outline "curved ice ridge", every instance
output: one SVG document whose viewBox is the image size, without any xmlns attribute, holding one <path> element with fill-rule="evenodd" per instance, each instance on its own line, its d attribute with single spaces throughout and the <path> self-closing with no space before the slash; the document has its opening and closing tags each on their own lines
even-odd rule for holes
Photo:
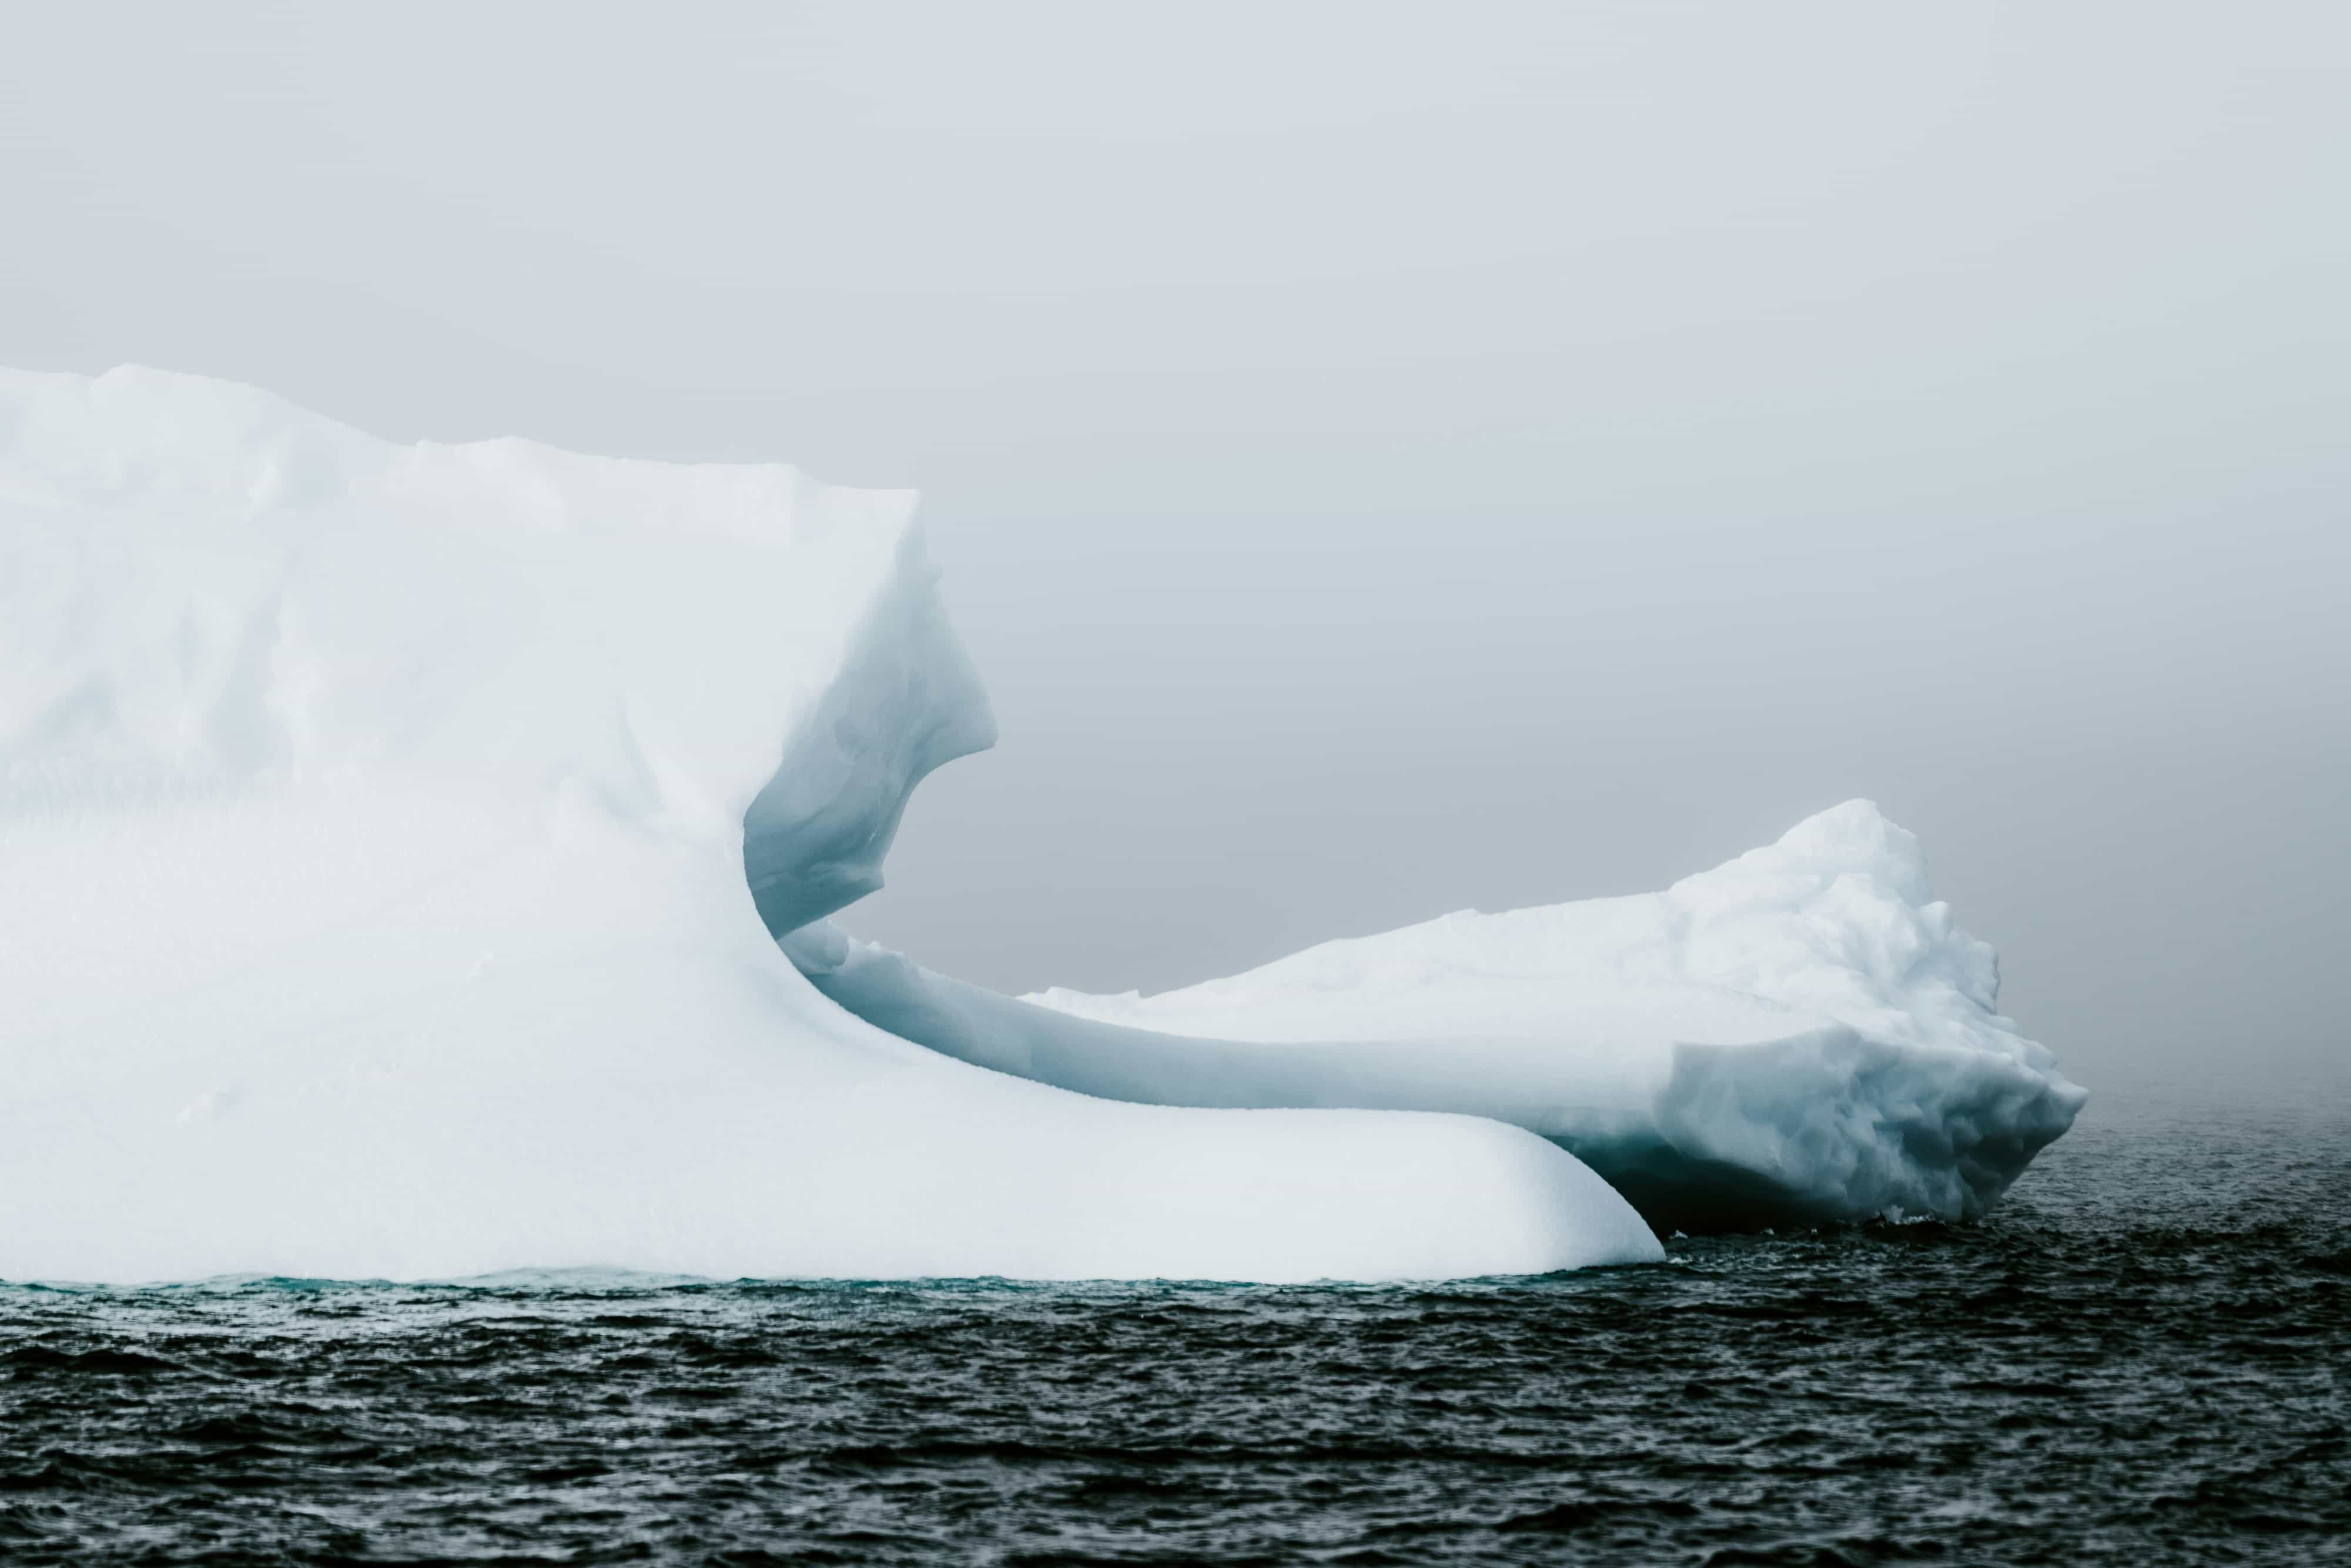
<svg viewBox="0 0 2351 1568">
<path fill-rule="evenodd" d="M 234 384 L 129 368 L 97 378 L 0 371 L 0 1277 L 110 1281 L 259 1275 L 450 1279 L 524 1268 L 617 1268 L 695 1276 L 1388 1279 L 1527 1272 L 1659 1257 L 1640 1218 L 1587 1166 L 1536 1135 L 1494 1120 L 1426 1112 L 1193 1109 L 1118 1103 L 979 1070 L 876 1029 L 815 990 L 773 940 L 872 888 L 907 793 L 928 768 L 993 738 L 985 696 L 946 619 L 906 495 L 831 489 L 780 466 L 677 465 L 581 456 L 520 441 L 394 446 Z"/>
<path fill-rule="evenodd" d="M 786 948 L 820 990 L 883 1029 L 967 1061 L 1095 1095 L 1169 1105 L 1431 1108 L 1498 1118 L 1541 1134 L 1598 1170 L 1659 1228 L 1719 1228 L 1874 1216 L 1967 1218 L 1983 1214 L 2039 1150 L 2065 1131 L 2085 1097 L 1997 1008 L 1998 961 L 1933 898 L 1917 839 L 1858 800 L 1808 819 L 1774 843 L 1654 894 L 1487 915 L 1468 911 L 1376 936 L 1331 942 L 1242 975 L 1149 998 L 1054 991 L 1016 1001 L 927 972 L 899 956 L 820 926 L 787 938 Z"/>
</svg>

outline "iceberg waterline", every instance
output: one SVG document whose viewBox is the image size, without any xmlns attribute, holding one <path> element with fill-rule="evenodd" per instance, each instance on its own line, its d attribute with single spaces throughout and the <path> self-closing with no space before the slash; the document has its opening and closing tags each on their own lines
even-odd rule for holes
<svg viewBox="0 0 2351 1568">
<path fill-rule="evenodd" d="M 707 1276 L 1396 1279 L 1538 1271 L 1658 1257 L 1649 1227 L 1572 1148 L 1579 1134 L 1493 1092 L 1437 1092 L 1444 1051 L 1380 1094 L 1341 1055 L 1399 1042 L 1308 1020 L 1311 1010 L 1252 997 L 1014 1000 L 961 988 L 842 939 L 821 920 L 873 885 L 908 792 L 933 767 L 993 741 L 986 695 L 946 621 L 907 495 L 828 488 L 781 466 L 676 465 L 580 456 L 519 441 L 396 446 L 243 386 L 129 368 L 98 378 L 0 371 L 0 1277 L 124 1281 L 239 1274 L 446 1279 L 520 1268 L 610 1267 Z M 1834 1120 L 1881 1114 L 1851 1083 L 1883 1065 L 1971 1052 L 2063 1083 L 2010 1034 L 1963 1042 L 1914 993 L 1880 998 L 1917 1030 L 1847 1019 L 1776 1087 Z M 2013 1159 L 1940 1127 L 1930 1099 L 1902 1137 L 1946 1137 L 1988 1172 L 1951 1209 L 1970 1213 L 2053 1131 L 2012 1120 Z M 1118 1055 L 1138 1036 L 1165 1060 L 1098 1082 L 1040 1061 Z M 1201 1093 L 1202 1041 L 1231 1058 L 1233 1090 Z M 1757 1095 L 1753 1074 L 1726 1073 L 1698 1099 Z M 1318 1060 L 1333 1069 L 1325 1091 L 1283 1089 Z M 1508 1082 L 1486 1040 L 1471 1082 Z"/>
</svg>

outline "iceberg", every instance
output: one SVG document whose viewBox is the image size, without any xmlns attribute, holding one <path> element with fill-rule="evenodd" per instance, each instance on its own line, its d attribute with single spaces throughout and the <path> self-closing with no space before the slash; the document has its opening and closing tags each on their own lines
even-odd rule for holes
<svg viewBox="0 0 2351 1568">
<path fill-rule="evenodd" d="M 820 990 L 880 1028 L 967 1061 L 1106 1098 L 1175 1105 L 1440 1109 L 1502 1120 L 1540 1134 L 1596 1169 L 1660 1228 L 1718 1229 L 1878 1218 L 1980 1217 L 2042 1148 L 2066 1130 L 2086 1096 L 1996 1008 L 2000 975 L 1993 949 L 1962 932 L 1931 892 L 1917 839 L 1858 800 L 1804 821 L 1776 842 L 1652 894 L 1495 914 L 1458 913 L 1385 935 L 1330 942 L 1239 976 L 1154 996 L 1092 996 L 1057 989 L 1016 1001 L 940 976 L 825 925 L 788 936 L 785 948 Z"/>
<path fill-rule="evenodd" d="M 831 918 L 875 885 L 911 789 L 935 768 L 994 743 L 987 696 L 948 622 L 908 494 L 831 488 L 780 465 L 685 465 L 584 456 L 518 440 L 396 446 L 238 385 L 129 367 L 97 378 L 0 371 L 0 1278 L 125 1281 L 249 1274 L 429 1279 L 579 1267 L 704 1276 L 1388 1280 L 1531 1272 L 1658 1259 L 1658 1230 L 1984 1213 L 2085 1097 L 1997 1008 L 1998 962 L 1933 896 L 1917 841 L 1860 800 L 1656 894 L 1441 918 L 1157 996 L 994 995 L 846 936 Z"/>
<path fill-rule="evenodd" d="M 124 1281 L 249 1274 L 434 1280 L 532 1268 L 610 1268 L 695 1276 L 1399 1279 L 1520 1273 L 1657 1259 L 1659 1244 L 1631 1204 L 1558 1142 L 1506 1120 L 1442 1108 L 1198 1106 L 1185 1093 L 1100 1095 L 956 1059 L 986 1053 L 877 1024 L 786 955 L 842 945 L 823 920 L 874 884 L 909 790 L 931 769 L 994 738 L 987 698 L 946 619 L 907 494 L 825 487 L 784 466 L 677 465 L 585 456 L 517 440 L 403 446 L 379 441 L 245 386 L 127 368 L 98 377 L 0 371 L 0 1278 Z M 1001 998 L 990 1005 L 1096 1036 L 1112 1025 Z"/>
</svg>

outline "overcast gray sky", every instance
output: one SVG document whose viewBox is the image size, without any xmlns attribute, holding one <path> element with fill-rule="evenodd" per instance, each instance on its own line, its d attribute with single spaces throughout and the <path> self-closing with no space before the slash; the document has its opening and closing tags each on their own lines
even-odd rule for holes
<svg viewBox="0 0 2351 1568">
<path fill-rule="evenodd" d="M 837 482 L 920 486 L 951 604 L 998 700 L 1003 742 L 925 786 L 879 894 L 846 923 L 982 984 L 1155 989 L 1443 912 L 1655 888 L 1858 794 L 1918 831 L 1964 923 L 2001 947 L 2011 1010 L 2095 1087 L 2153 1062 L 2339 1059 L 2351 870 L 2351 12 L 2335 4 L 2137 4 L 930 5 L 13 7 L 0 28 L 0 363 L 94 372 L 129 360 L 251 382 L 388 437 L 525 435 L 601 453 L 795 463 Z"/>
</svg>

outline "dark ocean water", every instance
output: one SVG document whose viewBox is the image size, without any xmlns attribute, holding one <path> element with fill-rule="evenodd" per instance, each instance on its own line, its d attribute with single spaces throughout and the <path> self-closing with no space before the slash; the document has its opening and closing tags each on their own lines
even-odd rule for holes
<svg viewBox="0 0 2351 1568">
<path fill-rule="evenodd" d="M 9 1563 L 2351 1563 L 2351 1110 L 2338 1076 L 2264 1105 L 2190 1092 L 2098 1102 L 1988 1221 L 1674 1241 L 1667 1266 L 1428 1288 L 719 1284 L 562 1276 L 434 1288 L 272 1281 L 108 1291 L 0 1286 L 0 1558 Z"/>
</svg>

